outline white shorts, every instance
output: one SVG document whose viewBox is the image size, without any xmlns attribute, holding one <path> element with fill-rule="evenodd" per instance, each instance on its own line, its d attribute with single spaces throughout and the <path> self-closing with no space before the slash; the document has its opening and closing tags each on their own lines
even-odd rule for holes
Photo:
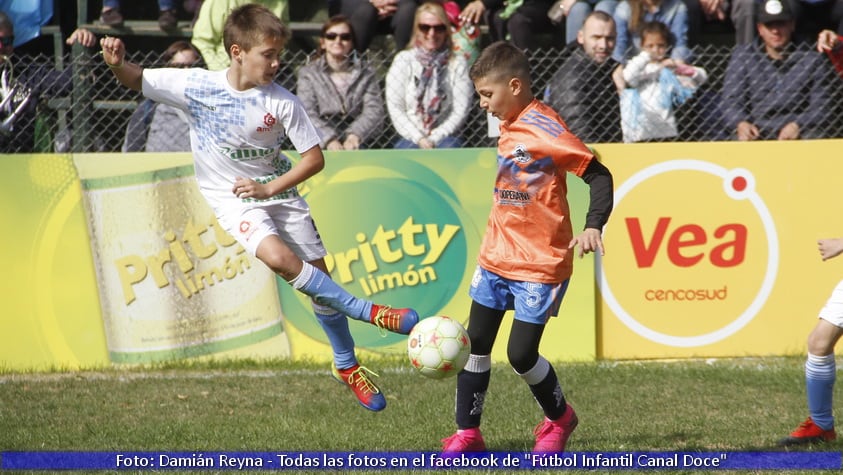
<svg viewBox="0 0 843 475">
<path fill-rule="evenodd" d="M 843 281 L 841 281 L 835 287 L 825 305 L 820 311 L 818 317 L 838 327 L 843 328 Z"/>
<path fill-rule="evenodd" d="M 311 261 L 327 256 L 326 250 L 311 215 L 308 204 L 301 198 L 296 198 L 278 201 L 244 204 L 239 202 L 234 206 L 218 211 L 217 219 L 222 227 L 230 234 L 250 253 L 254 256 L 261 241 L 268 236 L 277 235 L 302 261 Z"/>
</svg>

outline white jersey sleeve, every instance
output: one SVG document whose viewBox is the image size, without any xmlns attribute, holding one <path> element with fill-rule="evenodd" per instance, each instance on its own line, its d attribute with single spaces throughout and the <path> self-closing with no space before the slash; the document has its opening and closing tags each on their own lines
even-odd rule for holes
<svg viewBox="0 0 843 475">
<path fill-rule="evenodd" d="M 291 142 L 298 153 L 302 153 L 315 146 L 320 144 L 320 138 L 318 132 L 312 122 L 299 98 L 288 91 L 284 90 L 289 96 L 288 100 L 280 103 L 281 110 L 278 116 L 282 118 L 284 128 Z"/>
<path fill-rule="evenodd" d="M 144 96 L 156 102 L 167 104 L 186 111 L 187 105 L 184 93 L 188 77 L 187 70 L 172 68 L 146 68 L 143 70 L 142 83 L 142 92 Z"/>
</svg>

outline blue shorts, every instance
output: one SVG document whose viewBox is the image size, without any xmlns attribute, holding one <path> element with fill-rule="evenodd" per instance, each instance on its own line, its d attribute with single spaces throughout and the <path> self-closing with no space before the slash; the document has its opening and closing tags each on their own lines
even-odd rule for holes
<svg viewBox="0 0 843 475">
<path fill-rule="evenodd" d="M 512 280 L 503 278 L 478 266 L 472 278 L 469 294 L 473 300 L 482 305 L 498 310 L 514 310 L 514 319 L 524 322 L 545 325 L 551 316 L 556 316 L 567 289 L 569 280 L 554 284 L 537 283 Z"/>
</svg>

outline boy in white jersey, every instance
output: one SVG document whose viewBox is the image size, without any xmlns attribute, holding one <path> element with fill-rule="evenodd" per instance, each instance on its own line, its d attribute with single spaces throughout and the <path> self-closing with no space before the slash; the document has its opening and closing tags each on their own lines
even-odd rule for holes
<svg viewBox="0 0 843 475">
<path fill-rule="evenodd" d="M 375 411 L 383 410 L 387 401 L 370 379 L 371 372 L 357 362 L 346 315 L 401 334 L 408 334 L 418 320 L 418 314 L 413 309 L 395 309 L 353 297 L 330 279 L 324 262 L 325 250 L 306 203 L 299 195 L 296 186 L 323 169 L 324 159 L 317 132 L 297 97 L 273 81 L 281 63 L 279 57 L 289 37 L 289 30 L 271 11 L 261 5 L 247 4 L 232 10 L 224 26 L 224 45 L 231 58 L 231 65 L 227 70 L 210 72 L 202 69 L 144 69 L 125 60 L 126 50 L 121 39 L 106 37 L 101 40 L 103 58 L 121 84 L 144 94 L 148 98 L 183 110 L 189 118 L 191 143 L 198 186 L 215 213 L 220 224 L 249 251 L 295 288 L 312 298 L 314 311 L 332 346 L 334 360 L 333 376 L 351 388 L 363 407 Z M 280 149 L 286 134 L 302 159 L 293 166 Z"/>
</svg>

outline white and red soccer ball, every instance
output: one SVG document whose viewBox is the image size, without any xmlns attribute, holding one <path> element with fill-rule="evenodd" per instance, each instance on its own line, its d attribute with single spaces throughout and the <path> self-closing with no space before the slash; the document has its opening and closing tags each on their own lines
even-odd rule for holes
<svg viewBox="0 0 843 475">
<path fill-rule="evenodd" d="M 434 379 L 441 379 L 455 375 L 464 367 L 469 357 L 471 349 L 470 339 L 466 330 L 457 320 L 444 316 L 432 316 L 423 319 L 412 328 L 407 341 L 408 355 L 412 366 L 424 376 Z"/>
</svg>

